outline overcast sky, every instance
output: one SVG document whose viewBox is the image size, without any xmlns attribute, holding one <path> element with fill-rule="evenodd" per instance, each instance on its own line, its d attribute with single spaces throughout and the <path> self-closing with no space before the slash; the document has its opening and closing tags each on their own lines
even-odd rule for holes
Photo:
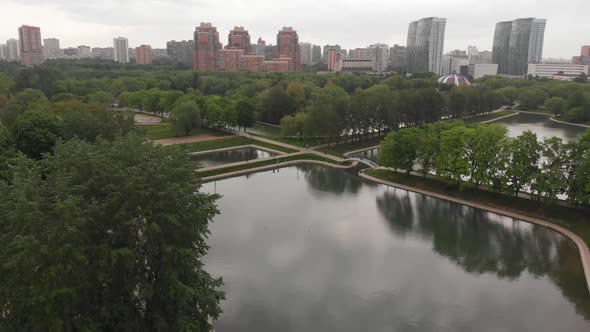
<svg viewBox="0 0 590 332">
<path fill-rule="evenodd" d="M 2 11 L 0 22 L 0 41 L 17 37 L 17 27 L 24 24 L 40 26 L 42 38 L 54 37 L 60 39 L 61 48 L 80 45 L 99 46 L 112 46 L 112 37 L 122 36 L 129 38 L 129 46 L 148 44 L 155 48 L 164 48 L 167 40 L 191 39 L 193 28 L 201 22 L 212 22 L 218 29 L 222 42 L 226 43 L 228 30 L 237 24 L 249 29 L 253 43 L 260 37 L 275 45 L 277 31 L 283 26 L 293 26 L 298 32 L 300 41 L 323 45 L 337 43 L 347 49 L 366 46 L 373 43 L 405 44 L 409 22 L 424 17 L 435 16 L 447 18 L 445 50 L 466 49 L 468 45 L 475 45 L 481 50 L 491 50 L 495 22 L 524 17 L 544 18 L 548 20 L 545 35 L 544 57 L 560 57 L 567 58 L 579 54 L 581 45 L 590 43 L 590 0 L 444 0 L 293 0 L 289 1 L 273 0 L 107 0 L 30 0 L 24 1 L 0 0 Z"/>
</svg>

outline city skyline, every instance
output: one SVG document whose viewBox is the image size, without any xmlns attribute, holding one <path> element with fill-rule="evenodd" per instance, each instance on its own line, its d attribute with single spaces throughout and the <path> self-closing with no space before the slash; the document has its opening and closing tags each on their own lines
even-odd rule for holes
<svg viewBox="0 0 590 332">
<path fill-rule="evenodd" d="M 10 0 L 2 6 L 11 14 L 0 22 L 0 41 L 17 37 L 17 27 L 26 24 L 43 27 L 43 38 L 59 38 L 63 47 L 74 47 L 78 45 L 90 45 L 94 47 L 108 47 L 113 37 L 121 35 L 128 38 L 132 47 L 147 44 L 155 48 L 164 48 L 168 40 L 190 40 L 192 31 L 201 22 L 212 22 L 223 36 L 235 26 L 245 26 L 254 42 L 260 37 L 268 42 L 274 42 L 277 29 L 283 26 L 291 26 L 298 31 L 300 41 L 318 45 L 339 44 L 344 49 L 353 49 L 376 43 L 405 45 L 408 24 L 416 17 L 438 16 L 447 18 L 447 24 L 444 53 L 456 49 L 464 49 L 469 45 L 475 45 L 480 49 L 492 49 L 495 23 L 521 17 L 545 17 L 548 21 L 545 37 L 544 58 L 568 58 L 578 53 L 579 45 L 590 44 L 590 26 L 583 24 L 571 24 L 573 16 L 583 22 L 589 18 L 590 4 L 583 1 L 574 0 L 562 7 L 549 6 L 549 1 L 520 1 L 516 3 L 505 1 L 481 4 L 472 1 L 456 0 L 442 4 L 431 1 L 420 0 L 405 4 L 401 12 L 398 4 L 370 0 L 376 7 L 327 0 L 321 4 L 309 1 L 295 1 L 278 8 L 266 0 L 246 5 L 243 1 L 231 1 L 222 5 L 200 1 L 179 0 L 162 3 L 152 1 L 142 2 L 142 7 L 134 0 L 123 3 L 108 0 L 94 5 L 62 0 L 45 3 L 38 1 L 27 2 L 29 6 Z M 359 24 L 350 25 L 351 20 L 356 20 Z M 342 13 L 335 17 L 331 12 Z"/>
</svg>

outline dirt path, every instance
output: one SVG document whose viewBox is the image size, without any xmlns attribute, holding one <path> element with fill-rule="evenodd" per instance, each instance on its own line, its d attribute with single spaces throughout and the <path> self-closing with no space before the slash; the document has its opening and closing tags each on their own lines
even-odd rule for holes
<svg viewBox="0 0 590 332">
<path fill-rule="evenodd" d="M 134 118 L 136 124 L 154 124 L 161 123 L 162 119 L 162 118 L 155 116 L 144 114 L 136 114 L 135 113 Z"/>
<path fill-rule="evenodd" d="M 171 145 L 192 143 L 215 140 L 224 139 L 235 137 L 234 135 L 209 134 L 203 134 L 201 135 L 178 137 L 156 140 L 153 141 L 154 143 L 166 146 Z"/>
</svg>

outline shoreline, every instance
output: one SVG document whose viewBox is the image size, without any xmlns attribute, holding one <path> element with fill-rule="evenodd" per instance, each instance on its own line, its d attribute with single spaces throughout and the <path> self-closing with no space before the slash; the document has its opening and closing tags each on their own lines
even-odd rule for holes
<svg viewBox="0 0 590 332">
<path fill-rule="evenodd" d="M 361 170 L 358 175 L 366 180 L 385 185 L 447 201 L 452 202 L 504 216 L 536 225 L 548 228 L 561 234 L 573 242 L 578 249 L 587 286 L 588 294 L 590 294 L 590 250 L 582 238 L 571 231 L 561 226 L 543 219 L 531 217 L 518 213 L 512 212 L 502 209 L 493 207 L 483 204 L 473 202 L 447 195 L 441 194 L 427 190 L 401 184 L 374 177 L 366 174 Z"/>
<path fill-rule="evenodd" d="M 550 229 L 563 235 L 575 244 L 578 249 L 583 271 L 585 277 L 588 294 L 590 294 L 590 250 L 582 238 L 573 232 L 561 226 L 547 220 L 528 216 L 521 213 L 514 212 L 480 203 L 478 203 L 414 187 L 385 180 L 365 174 L 363 169 L 358 172 L 358 176 L 364 179 L 375 183 L 393 187 L 412 192 L 463 205 L 497 214 Z M 312 164 L 339 169 L 350 169 L 357 166 L 359 162 L 355 161 L 349 165 L 339 165 L 333 164 L 323 161 L 301 159 L 257 167 L 225 173 L 202 178 L 202 183 L 210 182 L 245 175 L 302 164 Z"/>
</svg>

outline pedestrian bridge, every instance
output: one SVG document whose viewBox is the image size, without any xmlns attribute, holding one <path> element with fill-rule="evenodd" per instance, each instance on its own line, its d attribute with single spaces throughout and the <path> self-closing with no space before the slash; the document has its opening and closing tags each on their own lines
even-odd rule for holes
<svg viewBox="0 0 590 332">
<path fill-rule="evenodd" d="M 356 161 L 364 164 L 374 169 L 380 167 L 380 165 L 370 159 L 362 158 L 351 157 L 344 160 L 351 161 Z"/>
</svg>

